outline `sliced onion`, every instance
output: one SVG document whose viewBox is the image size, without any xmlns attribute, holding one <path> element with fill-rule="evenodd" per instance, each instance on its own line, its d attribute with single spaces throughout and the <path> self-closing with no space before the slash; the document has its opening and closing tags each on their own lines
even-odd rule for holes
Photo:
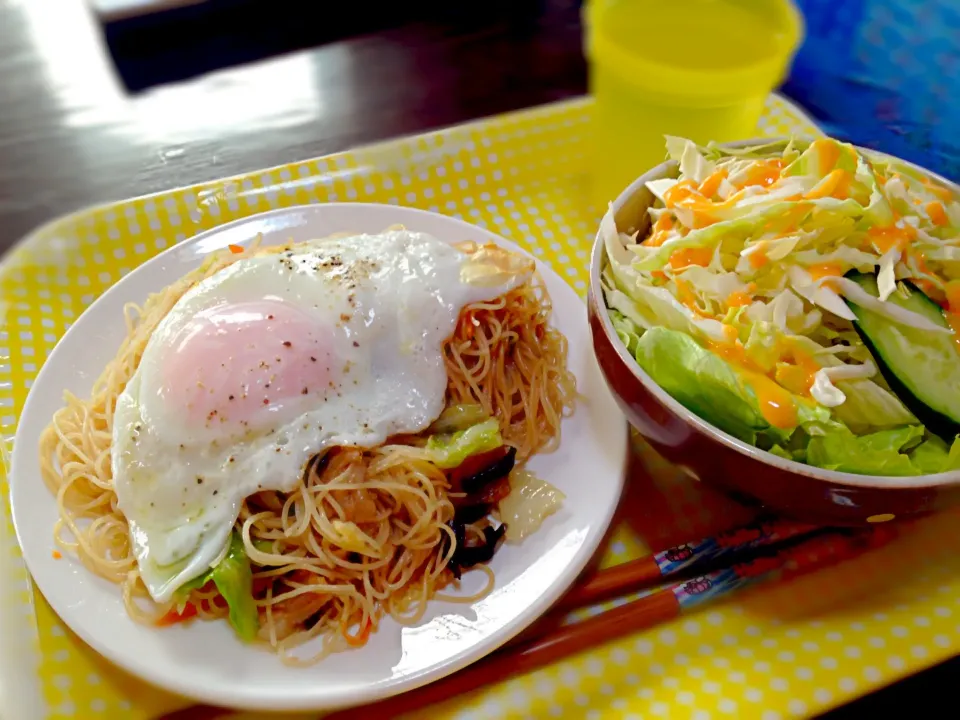
<svg viewBox="0 0 960 720">
<path fill-rule="evenodd" d="M 811 396 L 820 404 L 826 407 L 836 407 L 843 404 L 846 400 L 845 394 L 832 383 L 836 381 L 863 379 L 869 378 L 876 374 L 877 368 L 873 362 L 868 360 L 862 364 L 855 365 L 841 364 L 822 368 L 814 375 L 814 382 L 810 391 Z"/>
<path fill-rule="evenodd" d="M 869 360 L 861 364 L 844 364 L 828 367 L 821 370 L 829 377 L 831 381 L 837 381 L 869 378 L 873 376 L 877 373 L 877 366 Z"/>
<path fill-rule="evenodd" d="M 810 395 L 816 402 L 825 407 L 832 408 L 840 406 L 846 401 L 846 397 L 844 393 L 833 385 L 832 381 L 826 373 L 824 368 L 814 374 L 814 382 L 810 389 Z"/>
<path fill-rule="evenodd" d="M 837 316 L 850 321 L 856 320 L 856 316 L 839 295 L 828 287 L 820 286 L 813 291 L 813 302 Z"/>
<path fill-rule="evenodd" d="M 890 295 L 896 290 L 895 267 L 901 256 L 901 249 L 894 247 L 889 250 L 880 258 L 879 265 L 879 270 L 877 280 L 879 295 L 879 300 L 886 302 Z"/>
<path fill-rule="evenodd" d="M 538 529 L 544 520 L 559 509 L 565 497 L 561 491 L 547 482 L 524 470 L 517 470 L 510 475 L 511 492 L 499 502 L 499 512 L 500 518 L 507 528 L 506 537 L 509 542 L 518 542 Z"/>
<path fill-rule="evenodd" d="M 646 182 L 645 184 L 647 188 L 656 198 L 662 202 L 665 202 L 664 197 L 665 193 L 679 182 L 679 180 L 675 178 L 663 178 Z"/>
<path fill-rule="evenodd" d="M 900 307 L 890 302 L 884 302 L 868 293 L 856 283 L 847 278 L 829 278 L 830 284 L 835 286 L 843 295 L 858 305 L 883 316 L 892 321 L 916 329 L 952 334 L 952 330 L 938 325 L 918 314 Z"/>
</svg>

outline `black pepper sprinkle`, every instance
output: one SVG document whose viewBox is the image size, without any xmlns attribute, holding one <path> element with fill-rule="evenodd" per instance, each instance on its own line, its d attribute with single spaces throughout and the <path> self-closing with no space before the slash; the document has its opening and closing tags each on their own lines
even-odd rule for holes
<svg viewBox="0 0 960 720">
<path fill-rule="evenodd" d="M 218 493 L 218 490 L 214 490 L 212 494 L 215 495 L 219 494 Z"/>
<path fill-rule="evenodd" d="M 267 317 L 267 319 L 272 320 L 274 319 L 274 315 L 270 314 Z"/>
<path fill-rule="evenodd" d="M 150 503 L 150 507 L 155 507 L 155 503 L 151 501 Z"/>
<path fill-rule="evenodd" d="M 303 395 L 307 395 L 308 393 L 308 389 L 309 388 L 306 387 L 302 388 L 301 393 Z"/>
<path fill-rule="evenodd" d="M 355 347 L 359 347 L 359 342 L 357 341 L 353 341 L 353 346 Z"/>
<path fill-rule="evenodd" d="M 285 341 L 281 344 L 283 344 L 283 346 L 288 348 L 292 346 L 292 343 L 289 341 Z"/>
<path fill-rule="evenodd" d="M 318 358 L 311 356 L 310 359 L 312 362 L 316 362 Z"/>
<path fill-rule="evenodd" d="M 265 388 L 268 388 L 272 385 L 269 382 L 265 384 Z"/>
<path fill-rule="evenodd" d="M 203 478 L 201 477 L 197 477 L 196 480 L 197 480 L 197 484 L 199 485 L 203 483 Z"/>
<path fill-rule="evenodd" d="M 235 462 L 235 457 L 231 456 L 230 456 L 228 460 L 231 463 Z"/>
<path fill-rule="evenodd" d="M 233 395 L 229 395 L 228 400 L 232 400 L 231 401 L 235 399 L 235 396 Z"/>
</svg>

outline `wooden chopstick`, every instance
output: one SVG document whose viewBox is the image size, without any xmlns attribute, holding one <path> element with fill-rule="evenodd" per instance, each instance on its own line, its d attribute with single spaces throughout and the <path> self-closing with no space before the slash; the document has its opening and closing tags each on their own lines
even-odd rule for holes
<svg viewBox="0 0 960 720">
<path fill-rule="evenodd" d="M 712 582 L 729 583 L 713 596 L 717 597 L 772 575 L 774 571 L 789 565 L 792 576 L 836 561 L 851 558 L 890 539 L 893 534 L 874 531 L 865 533 L 834 532 L 821 535 L 768 555 L 762 562 L 749 561 L 733 567 L 732 583 L 729 571 L 722 570 L 670 587 L 577 623 L 554 628 L 542 635 L 506 647 L 440 681 L 358 708 L 341 711 L 325 716 L 325 720 L 346 720 L 358 713 L 383 719 L 392 718 L 550 664 L 574 654 L 673 619 L 696 602 L 689 588 L 709 587 Z"/>
<path fill-rule="evenodd" d="M 788 520 L 760 517 L 745 525 L 724 531 L 712 537 L 683 543 L 646 557 L 613 566 L 593 573 L 579 580 L 569 592 L 555 606 L 554 610 L 569 610 L 597 603 L 618 596 L 656 586 L 670 578 L 695 571 L 699 572 L 723 564 L 732 564 L 764 547 L 778 545 L 825 530 L 825 528 Z"/>
<path fill-rule="evenodd" d="M 428 686 L 393 697 L 369 707 L 373 709 L 385 703 L 390 716 L 444 699 L 448 692 L 455 694 L 503 679 L 515 673 L 527 672 L 577 652 L 667 621 L 677 616 L 682 609 L 677 599 L 678 584 L 575 624 L 564 625 L 563 620 L 571 610 L 601 602 L 610 598 L 648 589 L 685 574 L 742 561 L 763 548 L 774 548 L 823 530 L 814 526 L 762 517 L 712 537 L 683 543 L 646 557 L 593 572 L 582 578 L 554 608 L 497 652 L 450 677 Z M 206 720 L 222 716 L 212 707 L 194 707 L 166 716 L 163 720 Z M 497 667 L 506 669 L 505 674 L 499 674 Z M 341 718 L 339 712 L 327 718 Z M 508 662 L 493 659 L 508 657 Z"/>
</svg>

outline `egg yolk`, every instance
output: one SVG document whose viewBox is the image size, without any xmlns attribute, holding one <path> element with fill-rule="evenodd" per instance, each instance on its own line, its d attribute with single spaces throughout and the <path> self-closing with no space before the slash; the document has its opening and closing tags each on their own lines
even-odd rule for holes
<svg viewBox="0 0 960 720">
<path fill-rule="evenodd" d="M 248 302 L 223 304 L 200 312 L 188 321 L 177 335 L 162 370 L 163 382 L 159 391 L 166 407 L 182 408 L 191 427 L 219 428 L 229 432 L 239 432 L 282 410 L 285 405 L 300 404 L 305 396 L 315 398 L 340 390 L 333 377 L 330 330 L 302 310 L 278 299 L 265 299 Z M 349 338 L 348 325 L 344 319 L 341 325 Z"/>
</svg>

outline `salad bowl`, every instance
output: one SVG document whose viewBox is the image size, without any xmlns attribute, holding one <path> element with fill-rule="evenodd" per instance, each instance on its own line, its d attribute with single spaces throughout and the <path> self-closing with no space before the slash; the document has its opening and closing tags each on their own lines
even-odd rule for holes
<svg viewBox="0 0 960 720">
<path fill-rule="evenodd" d="M 703 405 L 709 412 L 692 412 L 689 399 L 698 393 L 698 379 L 687 377 L 684 390 L 667 392 L 642 366 L 627 343 L 632 342 L 614 322 L 604 290 L 609 292 L 608 253 L 604 237 L 611 231 L 642 239 L 652 230 L 649 209 L 655 207 L 658 199 L 647 183 L 680 176 L 680 162 L 669 160 L 643 174 L 612 203 L 594 243 L 591 259 L 588 312 L 594 350 L 603 375 L 629 422 L 652 447 L 694 479 L 719 487 L 735 497 L 802 520 L 827 525 L 858 525 L 896 521 L 960 503 L 960 472 L 954 463 L 930 474 L 910 474 L 902 469 L 892 472 L 870 473 L 858 468 L 848 472 L 843 460 L 822 467 L 799 460 L 777 447 L 773 452 L 721 428 L 702 416 L 711 416 L 708 397 Z M 944 179 L 900 160 L 858 149 L 873 161 L 886 158 L 911 172 L 955 194 L 960 194 L 960 188 Z M 715 146 L 735 154 L 772 143 L 766 138 Z M 926 431 L 919 423 L 919 435 Z M 713 407 L 721 415 L 724 408 Z"/>
</svg>

